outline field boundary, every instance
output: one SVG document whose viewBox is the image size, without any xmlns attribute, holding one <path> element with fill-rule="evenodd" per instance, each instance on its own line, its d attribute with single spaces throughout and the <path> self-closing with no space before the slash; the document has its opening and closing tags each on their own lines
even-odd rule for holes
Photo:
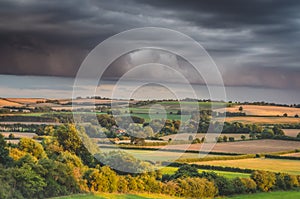
<svg viewBox="0 0 300 199">
<path fill-rule="evenodd" d="M 250 169 L 246 169 L 235 167 L 227 167 L 221 166 L 205 165 L 191 164 L 175 162 L 162 162 L 162 166 L 176 167 L 180 167 L 186 165 L 190 165 L 198 169 L 210 170 L 223 171 L 233 172 L 244 173 L 250 174 L 255 171 L 257 171 L 258 170 Z"/>
<path fill-rule="evenodd" d="M 300 160 L 300 157 L 286 156 L 271 155 L 265 155 L 265 158 L 274 159 L 279 159 L 294 160 Z"/>
</svg>

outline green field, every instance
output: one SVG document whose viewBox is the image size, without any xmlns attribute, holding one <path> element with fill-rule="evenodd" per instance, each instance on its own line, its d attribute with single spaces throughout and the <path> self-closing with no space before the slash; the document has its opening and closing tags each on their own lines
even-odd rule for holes
<svg viewBox="0 0 300 199">
<path fill-rule="evenodd" d="M 238 177 L 242 178 L 246 178 L 250 177 L 250 174 L 234 172 L 221 171 L 213 170 L 204 170 L 200 169 L 197 171 L 201 172 L 205 171 L 206 172 L 214 172 L 221 176 L 223 176 L 230 179 Z M 173 167 L 165 167 L 161 169 L 162 174 L 168 174 L 170 175 L 175 173 L 178 169 L 179 168 Z"/>
<path fill-rule="evenodd" d="M 283 192 L 279 192 L 261 193 L 245 195 L 236 196 L 232 197 L 228 197 L 228 199 L 298 199 L 300 198 L 300 194 L 299 190 L 298 192 L 295 191 L 285 192 L 281 191 Z"/>
</svg>

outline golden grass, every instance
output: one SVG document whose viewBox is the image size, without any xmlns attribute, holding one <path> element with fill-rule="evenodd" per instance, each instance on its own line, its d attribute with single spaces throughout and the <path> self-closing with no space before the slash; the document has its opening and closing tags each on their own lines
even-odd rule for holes
<svg viewBox="0 0 300 199">
<path fill-rule="evenodd" d="M 284 154 L 280 156 L 294 157 L 300 157 L 300 153 L 287 153 L 289 154 Z"/>
<path fill-rule="evenodd" d="M 296 160 L 289 160 L 273 159 L 255 158 L 251 159 L 228 160 L 211 161 L 207 162 L 199 162 L 195 164 L 203 165 L 207 165 L 224 166 L 231 167 L 246 168 L 260 170 L 264 170 L 276 172 L 281 172 L 288 173 L 296 175 L 300 175 L 300 161 Z"/>
<path fill-rule="evenodd" d="M 33 104 L 37 102 L 38 101 L 43 101 L 43 102 L 47 100 L 43 98 L 7 98 L 7 100 L 10 100 L 8 101 L 24 104 Z"/>
<path fill-rule="evenodd" d="M 4 99 L 0 99 L 0 107 L 8 106 L 12 106 L 19 107 L 24 105 L 18 103 L 9 101 Z"/>
<path fill-rule="evenodd" d="M 281 116 L 285 113 L 286 113 L 290 116 L 294 116 L 296 114 L 300 115 L 300 108 L 286 107 L 272 106 L 268 106 L 250 105 L 241 105 L 243 108 L 243 112 L 244 112 L 248 115 L 270 116 L 277 116 L 277 115 Z M 239 109 L 240 105 L 237 106 L 229 107 L 226 108 L 226 111 L 233 112 L 239 112 Z"/>
</svg>

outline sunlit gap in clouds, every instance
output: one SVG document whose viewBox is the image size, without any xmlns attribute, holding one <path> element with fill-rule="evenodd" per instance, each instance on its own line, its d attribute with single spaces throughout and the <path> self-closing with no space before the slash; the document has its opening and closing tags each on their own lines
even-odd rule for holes
<svg viewBox="0 0 300 199">
<path fill-rule="evenodd" d="M 71 98 L 72 96 L 74 78 L 51 77 L 29 76 L 0 75 L 0 97 L 29 97 L 60 98 Z M 297 90 L 289 89 L 260 88 L 254 87 L 238 87 L 226 86 L 227 100 L 238 101 L 262 101 L 292 104 L 299 103 L 300 94 Z M 135 93 L 134 97 L 142 99 L 148 99 L 149 95 L 154 99 L 168 99 L 173 96 L 163 87 L 151 84 L 145 86 Z M 115 84 L 115 81 L 106 81 L 102 80 L 95 93 L 104 97 L 109 97 Z M 192 84 L 192 86 L 202 99 L 208 99 L 209 95 L 206 87 L 202 85 L 196 85 Z M 178 91 L 177 93 L 182 93 L 183 98 L 187 97 L 185 91 L 185 85 L 181 84 L 176 84 Z M 127 81 L 124 85 L 124 89 L 130 90 L 135 87 L 135 82 Z M 84 90 L 89 89 L 88 80 L 85 86 L 81 88 L 84 95 Z M 215 86 L 216 90 L 217 86 Z"/>
</svg>

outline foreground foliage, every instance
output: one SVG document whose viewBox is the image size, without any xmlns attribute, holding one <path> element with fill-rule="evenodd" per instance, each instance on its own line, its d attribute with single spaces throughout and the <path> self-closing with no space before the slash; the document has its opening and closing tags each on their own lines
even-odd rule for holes
<svg viewBox="0 0 300 199">
<path fill-rule="evenodd" d="M 0 161 L 1 165 L 0 172 L 0 198 L 7 199 L 12 198 L 16 199 L 29 198 L 45 198 L 72 194 L 93 192 L 98 193 L 143 193 L 166 194 L 172 197 L 211 198 L 218 196 L 227 196 L 236 194 L 253 193 L 259 191 L 288 190 L 299 189 L 300 177 L 298 176 L 260 171 L 256 171 L 252 173 L 251 178 L 236 178 L 230 179 L 220 176 L 213 172 L 205 172 L 199 173 L 197 168 L 190 165 L 183 165 L 172 175 L 163 175 L 158 171 L 151 171 L 151 164 L 137 160 L 129 155 L 116 151 L 105 154 L 101 154 L 97 157 L 108 163 L 112 163 L 113 166 L 124 166 L 131 171 L 139 170 L 142 173 L 137 174 L 115 171 L 111 167 L 104 165 L 96 159 L 89 153 L 82 141 L 84 133 L 84 129 L 78 129 L 73 125 L 64 125 L 54 130 L 49 128 L 42 138 L 41 143 L 35 141 L 27 138 L 21 139 L 18 145 L 8 146 L 4 140 L 3 136 L 0 136 Z M 148 172 L 142 172 L 144 168 Z M 126 161 L 130 163 L 125 165 Z"/>
</svg>

